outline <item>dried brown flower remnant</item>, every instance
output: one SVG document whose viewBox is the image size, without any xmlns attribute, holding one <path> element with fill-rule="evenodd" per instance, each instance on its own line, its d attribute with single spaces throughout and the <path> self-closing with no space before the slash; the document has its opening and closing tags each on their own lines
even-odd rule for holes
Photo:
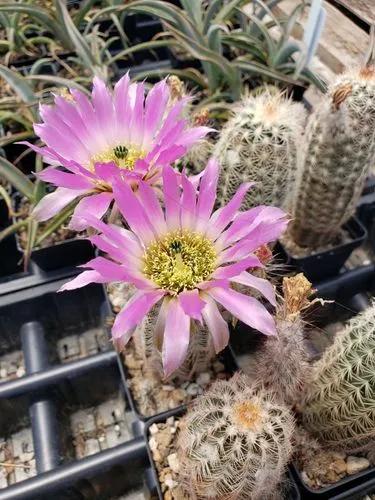
<svg viewBox="0 0 375 500">
<path fill-rule="evenodd" d="M 312 285 L 302 272 L 290 278 L 284 276 L 283 281 L 284 308 L 287 316 L 294 316 L 299 314 L 303 310 L 309 307 L 312 302 L 308 299 L 314 292 Z"/>
<path fill-rule="evenodd" d="M 193 122 L 194 126 L 203 126 L 208 124 L 210 118 L 209 114 L 209 110 L 206 108 L 202 108 L 202 109 L 195 113 L 193 117 Z"/>
<path fill-rule="evenodd" d="M 175 75 L 171 75 L 170 77 L 169 75 L 167 82 L 170 89 L 171 95 L 171 100 L 173 101 L 181 99 L 185 94 L 185 90 L 183 82 Z"/>
</svg>

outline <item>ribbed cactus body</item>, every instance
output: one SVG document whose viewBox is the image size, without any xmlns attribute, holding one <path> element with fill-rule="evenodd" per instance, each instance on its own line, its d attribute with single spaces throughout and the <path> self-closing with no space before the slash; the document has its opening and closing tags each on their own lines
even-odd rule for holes
<svg viewBox="0 0 375 500">
<path fill-rule="evenodd" d="M 291 237 L 298 245 L 313 248 L 333 242 L 343 224 L 353 215 L 367 175 L 374 161 L 375 147 L 375 68 L 367 68 L 345 73 L 336 81 L 318 109 L 311 116 L 307 128 L 302 159 L 297 176 L 293 207 L 293 222 L 290 227 Z"/>
<path fill-rule="evenodd" d="M 291 452 L 291 437 L 294 427 L 294 420 L 288 409 L 274 400 L 273 396 L 261 388 L 250 385 L 252 380 L 242 374 L 237 374 L 228 381 L 218 381 L 204 394 L 196 399 L 182 422 L 178 442 L 178 451 L 181 462 L 181 479 L 191 499 L 230 499 L 265 500 L 273 497 L 281 480 Z"/>
<path fill-rule="evenodd" d="M 313 433 L 324 443 L 351 452 L 359 451 L 367 448 L 375 440 L 375 302 L 372 307 L 351 320 L 344 331 L 337 336 L 333 344 L 324 354 L 314 367 L 311 381 L 307 388 L 303 411 L 303 422 L 306 428 Z"/>
<path fill-rule="evenodd" d="M 213 153 L 221 165 L 220 181 L 218 187 L 218 201 L 222 205 L 228 202 L 242 183 L 252 181 L 258 183 L 248 192 L 243 205 L 248 208 L 262 204 L 285 207 L 288 194 L 293 183 L 297 166 L 297 153 L 301 140 L 305 112 L 302 105 L 292 102 L 279 93 L 273 94 L 267 92 L 259 95 L 244 98 L 222 131 Z"/>
</svg>

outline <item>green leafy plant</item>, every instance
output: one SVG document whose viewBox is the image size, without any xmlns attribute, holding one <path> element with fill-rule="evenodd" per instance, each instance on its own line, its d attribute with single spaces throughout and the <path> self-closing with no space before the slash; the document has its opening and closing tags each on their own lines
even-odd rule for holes
<svg viewBox="0 0 375 500">
<path fill-rule="evenodd" d="M 304 4 L 298 7 L 288 21 L 276 19 L 269 6 L 257 0 L 261 8 L 255 15 L 239 9 L 248 3 L 244 0 L 233 0 L 229 2 L 218 0 L 207 3 L 197 0 L 181 0 L 182 9 L 162 0 L 135 0 L 125 5 L 105 8 L 98 12 L 91 21 L 112 12 L 137 12 L 151 15 L 162 20 L 165 29 L 156 39 L 144 44 L 142 48 L 149 48 L 164 45 L 201 62 L 202 71 L 190 68 L 171 71 L 178 76 L 192 81 L 208 94 L 208 100 L 201 104 L 205 105 L 212 100 L 238 100 L 241 93 L 243 80 L 252 77 L 281 82 L 286 85 L 299 84 L 310 81 L 324 88 L 320 80 L 305 67 L 296 74 L 297 68 L 296 62 L 292 57 L 302 50 L 300 45 L 289 41 L 291 31 Z M 280 31 L 279 39 L 274 41 L 269 32 L 270 28 L 276 24 Z M 155 70 L 155 75 L 170 73 L 170 69 Z M 263 17 L 267 14 L 271 18 L 271 22 L 265 22 Z M 129 49 L 121 54 L 124 57 L 129 54 Z M 146 75 L 141 74 L 136 77 L 142 78 Z M 268 3 L 274 5 L 277 1 Z"/>
</svg>

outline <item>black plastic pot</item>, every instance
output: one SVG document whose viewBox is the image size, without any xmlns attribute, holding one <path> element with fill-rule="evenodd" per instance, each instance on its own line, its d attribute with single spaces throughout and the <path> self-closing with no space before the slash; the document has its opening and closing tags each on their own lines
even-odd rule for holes
<svg viewBox="0 0 375 500">
<path fill-rule="evenodd" d="M 300 473 L 294 464 L 291 465 L 291 472 L 297 483 L 303 500 L 319 500 L 352 500 L 361 499 L 367 494 L 375 492 L 375 468 L 371 468 L 367 470 L 352 476 L 349 476 L 334 484 L 317 490 L 315 490 L 307 486 L 303 481 Z"/>
<path fill-rule="evenodd" d="M 149 460 L 152 465 L 151 470 L 146 476 L 146 482 L 151 495 L 152 500 L 157 500 L 155 499 L 163 500 L 163 496 L 160 485 L 158 474 L 148 442 L 149 436 L 149 427 L 155 423 L 165 422 L 170 417 L 176 417 L 174 418 L 182 417 L 186 411 L 186 407 L 181 407 L 180 409 L 172 410 L 162 415 L 157 416 L 147 422 L 141 431 L 146 442 Z M 285 498 L 289 500 L 299 500 L 305 497 L 301 497 L 297 486 L 290 473 L 288 472 L 287 484 L 288 490 L 285 494 Z"/>
<path fill-rule="evenodd" d="M 16 275 L 23 275 L 23 270 L 20 261 L 23 255 L 18 250 L 15 237 L 16 236 L 12 235 L 0 242 L 0 253 L 1 257 L 0 262 L 0 282 L 9 280 Z M 0 200 L 0 231 L 11 225 L 12 222 L 9 216 L 8 208 L 4 200 Z"/>
<path fill-rule="evenodd" d="M 91 243 L 88 240 L 77 237 L 63 241 L 62 241 L 50 246 L 34 249 L 31 254 L 31 259 L 38 267 L 43 272 L 48 272 L 74 267 L 87 262 L 89 260 L 95 256 L 95 249 Z M 20 203 L 20 196 L 17 192 L 13 197 L 13 201 L 16 213 Z M 16 233 L 16 239 L 18 247 L 18 251 L 22 254 L 23 250 L 18 236 Z"/>
<path fill-rule="evenodd" d="M 299 271 L 304 273 L 308 279 L 314 283 L 314 284 L 324 279 L 338 274 L 353 251 L 364 243 L 367 237 L 367 231 L 360 221 L 356 217 L 352 217 L 344 227 L 347 231 L 352 239 L 348 242 L 342 244 L 325 251 L 315 253 L 305 257 L 293 257 L 283 245 L 279 241 L 276 247 L 276 253 L 279 252 L 286 263 Z"/>
</svg>

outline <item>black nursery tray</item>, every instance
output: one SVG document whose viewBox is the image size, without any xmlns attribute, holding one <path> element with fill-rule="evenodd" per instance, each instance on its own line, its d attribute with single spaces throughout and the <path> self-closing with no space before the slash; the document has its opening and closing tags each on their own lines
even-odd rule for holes
<svg viewBox="0 0 375 500">
<path fill-rule="evenodd" d="M 6 365 L 17 359 L 20 370 L 10 370 L 8 379 L 0 382 L 0 462 L 14 464 L 15 466 L 0 467 L 0 500 L 62 498 L 71 500 L 87 498 L 115 498 L 127 494 L 140 494 L 143 486 L 142 477 L 149 464 L 143 438 L 134 438 L 131 428 L 135 417 L 130 408 L 117 366 L 117 356 L 110 343 L 108 333 L 108 317 L 110 313 L 103 287 L 96 284 L 77 291 L 55 294 L 62 281 L 48 284 L 0 298 L 0 375 L 7 375 Z M 16 358 L 8 358 L 12 352 L 17 352 Z"/>
</svg>

